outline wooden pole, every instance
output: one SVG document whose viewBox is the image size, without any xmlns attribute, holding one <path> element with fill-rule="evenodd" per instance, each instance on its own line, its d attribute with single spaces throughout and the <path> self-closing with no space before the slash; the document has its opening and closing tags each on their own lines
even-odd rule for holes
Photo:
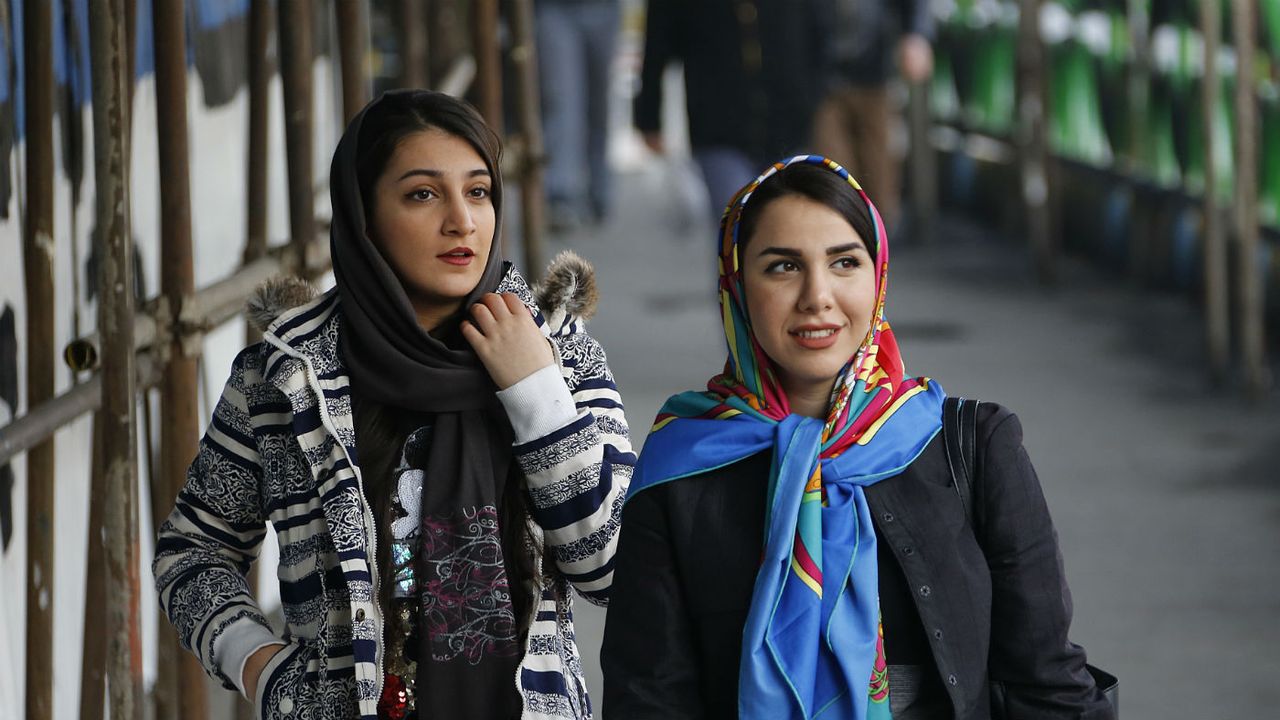
<svg viewBox="0 0 1280 720">
<path fill-rule="evenodd" d="M 36 407 L 54 396 L 56 351 L 54 337 L 54 247 L 53 76 L 51 3 L 27 3 L 24 25 L 27 211 L 23 241 L 23 256 L 28 345 L 26 363 L 27 409 Z M 52 717 L 54 575 L 55 445 L 52 435 L 27 454 L 27 552 L 25 682 L 27 720 L 46 720 Z"/>
<path fill-rule="evenodd" d="M 101 289 L 98 326 L 103 341 L 102 386 L 103 445 L 105 449 L 106 493 L 90 502 L 102 503 L 106 568 L 107 646 L 110 717 L 114 720 L 139 720 L 142 716 L 142 663 L 139 602 L 141 587 L 139 563 L 134 354 L 133 337 L 133 269 L 128 196 L 128 94 L 125 88 L 127 56 L 123 23 L 124 0 L 103 0 L 90 4 L 95 170 L 97 225 L 101 239 L 99 275 Z"/>
<path fill-rule="evenodd" d="M 1207 353 L 1211 373 L 1216 384 L 1223 382 L 1227 376 L 1230 350 L 1227 248 L 1219 205 L 1216 195 L 1216 165 L 1214 136 L 1216 128 L 1216 108 L 1221 94 L 1217 62 L 1220 38 L 1220 4 L 1218 0 L 1200 0 L 1200 17 L 1202 34 L 1204 38 L 1204 79 L 1201 96 L 1202 104 L 1201 111 L 1204 130 L 1204 154 L 1205 172 L 1203 270 Z"/>
<path fill-rule="evenodd" d="M 1236 175 L 1236 219 L 1239 277 L 1237 282 L 1242 361 L 1247 391 L 1251 400 L 1261 402 L 1270 384 L 1269 372 L 1265 361 L 1264 326 L 1265 321 L 1262 270 L 1259 266 L 1258 176 L 1257 172 L 1259 111 L 1255 75 L 1256 48 L 1254 16 L 1257 0 L 1233 0 L 1233 34 L 1238 59 L 1236 85 L 1237 138 L 1235 171 Z"/>
<path fill-rule="evenodd" d="M 242 262 L 247 265 L 266 255 L 268 246 L 267 231 L 269 208 L 268 173 L 269 131 L 269 95 L 270 73 L 267 54 L 272 22 L 272 0 L 252 0 L 250 7 L 248 47 L 248 136 L 246 197 L 247 215 L 246 243 Z M 251 344 L 260 340 L 260 334 L 250 325 L 246 324 L 246 343 Z"/>
<path fill-rule="evenodd" d="M 368 30 L 363 3 L 358 0 L 338 0 L 336 6 L 341 63 L 344 122 L 348 122 L 369 102 L 371 90 L 369 76 L 366 70 L 366 58 L 368 43 Z"/>
<path fill-rule="evenodd" d="M 515 44 L 511 53 L 516 72 L 522 143 L 520 174 L 522 225 L 522 237 L 525 255 L 524 264 L 525 271 L 535 278 L 543 271 L 545 261 L 543 168 L 545 164 L 537 58 L 533 10 L 530 0 L 513 0 L 510 7 Z"/>
<path fill-rule="evenodd" d="M 1047 126 L 1048 118 L 1044 46 L 1039 29 L 1041 0 L 1023 0 L 1019 15 L 1018 64 L 1019 153 L 1023 195 L 1028 222 L 1028 231 L 1038 278 L 1044 284 L 1053 284 L 1056 274 L 1056 242 L 1053 221 Z"/>
<path fill-rule="evenodd" d="M 398 82 L 402 88 L 427 88 L 430 80 L 428 61 L 428 47 L 425 29 L 424 4 L 421 0 L 399 0 L 396 7 L 398 23 L 396 29 L 398 39 L 401 64 Z"/>
<path fill-rule="evenodd" d="M 1122 156 L 1127 164 L 1126 168 L 1133 177 L 1140 176 L 1145 153 L 1144 147 L 1147 140 L 1151 81 L 1149 0 L 1126 0 L 1126 23 L 1129 29 L 1132 56 L 1126 71 L 1126 82 L 1129 144 L 1126 154 Z M 1130 275 L 1145 279 L 1149 271 L 1152 240 L 1150 212 L 1142 203 L 1135 203 L 1135 211 L 1131 219 L 1133 229 L 1128 240 L 1128 258 Z"/>
<path fill-rule="evenodd" d="M 106 642 L 106 609 L 104 603 L 95 599 L 104 598 L 106 589 L 104 547 L 101 539 L 103 530 L 103 503 L 91 501 L 89 515 L 84 613 L 84 636 L 81 675 L 80 720 L 102 720 L 105 684 Z M 105 496 L 104 450 L 102 440 L 104 417 L 98 412 L 93 416 L 90 498 L 101 498 Z"/>
<path fill-rule="evenodd" d="M 452 67 L 463 52 L 461 40 L 463 33 L 459 27 L 460 21 L 457 3 L 444 0 L 431 0 L 427 3 L 426 36 L 429 68 L 428 75 L 434 87 L 440 85 L 448 70 Z"/>
<path fill-rule="evenodd" d="M 935 152 L 930 140 L 930 125 L 928 82 L 910 83 L 908 107 L 910 145 L 908 153 L 912 218 L 912 232 L 917 243 L 932 244 L 935 235 L 938 199 L 937 192 L 937 167 Z"/>
<path fill-rule="evenodd" d="M 157 127 L 164 130 L 157 135 L 160 185 L 161 289 L 176 317 L 195 290 L 192 241 L 187 103 L 187 55 L 185 2 L 153 2 L 153 14 Z M 170 348 L 160 392 L 160 459 L 151 492 L 153 528 L 158 528 L 169 515 L 184 482 L 187 466 L 197 454 L 199 436 L 198 382 L 196 358 L 183 352 L 184 345 L 176 337 Z M 159 624 L 159 667 L 162 680 L 156 688 L 156 717 L 180 717 L 186 720 L 201 720 L 208 715 L 205 673 L 194 655 L 181 650 L 176 633 L 162 611 Z"/>
<path fill-rule="evenodd" d="M 301 274 L 305 266 L 305 246 L 315 235 L 315 222 L 312 150 L 313 87 L 312 66 L 312 6 L 310 0 L 279 0 L 277 24 L 284 100 L 289 207 L 293 272 Z"/>
<path fill-rule="evenodd" d="M 472 0 L 473 50 L 477 65 L 476 105 L 485 120 L 500 136 L 503 132 L 501 58 L 498 36 L 499 9 L 498 0 Z"/>
</svg>

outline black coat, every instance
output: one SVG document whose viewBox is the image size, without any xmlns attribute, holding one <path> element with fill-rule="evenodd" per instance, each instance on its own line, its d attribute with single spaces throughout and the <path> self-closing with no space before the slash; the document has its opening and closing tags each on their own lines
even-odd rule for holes
<svg viewBox="0 0 1280 720">
<path fill-rule="evenodd" d="M 951 481 L 941 433 L 903 473 L 866 489 L 879 543 L 891 550 L 909 589 L 943 688 L 949 695 L 955 718 L 981 720 L 990 717 L 989 684 L 1003 686 L 1008 718 L 1108 719 L 1112 712 L 1085 668 L 1085 652 L 1067 639 L 1072 607 L 1056 536 L 1037 477 L 1022 444 L 1021 425 L 1013 413 L 994 404 L 982 404 L 977 420 L 978 461 L 974 495 L 981 537 L 975 538 Z M 763 454 L 720 469 L 646 490 L 626 504 L 602 655 L 605 684 L 603 712 L 608 719 L 735 717 L 743 631 L 762 550 L 768 458 Z M 883 608 L 888 636 L 890 608 Z"/>
</svg>

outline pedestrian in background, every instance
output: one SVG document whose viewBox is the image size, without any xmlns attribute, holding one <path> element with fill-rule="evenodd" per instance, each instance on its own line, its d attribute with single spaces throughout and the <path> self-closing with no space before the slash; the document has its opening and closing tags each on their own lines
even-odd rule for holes
<svg viewBox="0 0 1280 720">
<path fill-rule="evenodd" d="M 814 116 L 813 149 L 834 160 L 854 174 L 874 198 L 890 232 L 896 229 L 901 201 L 901 158 L 895 154 L 891 136 L 897 114 L 889 88 L 896 64 L 904 81 L 914 84 L 926 81 L 933 73 L 934 22 L 926 0 L 829 0 L 830 23 L 825 23 L 828 60 L 826 94 Z"/>
<path fill-rule="evenodd" d="M 823 22 L 826 18 L 822 0 L 648 0 L 644 52 L 638 93 L 634 102 L 634 123 L 650 150 L 662 154 L 666 149 L 662 134 L 662 78 L 668 65 L 682 62 L 691 151 L 708 190 L 710 217 L 717 218 L 734 192 L 776 157 L 798 151 L 809 142 L 814 108 L 820 98 L 822 71 L 826 65 Z"/>
<path fill-rule="evenodd" d="M 608 112 L 611 71 L 615 55 L 620 19 L 620 0 L 536 0 L 535 5 L 542 109 L 547 160 L 545 186 L 549 227 L 554 231 L 571 231 L 586 222 L 597 224 L 604 221 L 610 212 L 613 185 L 608 160 Z"/>
<path fill-rule="evenodd" d="M 550 718 L 581 720 L 592 716 L 573 633 L 571 586 L 601 605 L 607 598 L 622 496 L 633 464 L 623 409 L 600 346 L 581 329 L 595 286 L 581 266 L 544 288 L 542 313 L 526 283 L 496 247 L 502 197 L 499 138 L 471 106 L 441 93 L 405 90 L 383 94 L 352 120 L 337 147 L 331 169 L 333 289 L 317 297 L 304 286 L 268 285 L 250 305 L 264 339 L 240 352 L 172 514 L 159 530 L 153 570 L 161 602 L 181 641 L 225 687 L 239 689 L 263 719 Z M 278 637 L 254 600 L 245 576 L 269 527 L 280 543 L 279 579 L 286 630 Z"/>
<path fill-rule="evenodd" d="M 973 425 L 976 474 L 968 503 L 962 500 L 944 438 L 945 392 L 930 378 L 909 376 L 885 314 L 889 251 L 882 222 L 867 196 L 842 168 L 823 157 L 806 156 L 779 163 L 741 191 L 723 216 L 718 288 L 729 354 L 724 370 L 699 390 L 671 396 L 660 412 L 637 465 L 625 509 L 602 653 L 605 682 L 604 714 L 611 720 L 650 718 L 813 718 L 918 720 L 1013 718 L 1113 720 L 1111 707 L 1086 667 L 1084 650 L 1068 640 L 1072 608 L 1055 531 L 1015 414 L 993 402 L 979 405 Z"/>
</svg>

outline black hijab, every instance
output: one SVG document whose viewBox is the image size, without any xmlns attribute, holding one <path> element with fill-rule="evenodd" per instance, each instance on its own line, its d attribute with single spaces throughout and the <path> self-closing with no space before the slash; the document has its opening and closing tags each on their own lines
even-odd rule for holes
<svg viewBox="0 0 1280 720">
<path fill-rule="evenodd" d="M 335 152 L 330 177 L 332 208 L 331 250 L 342 319 L 338 345 L 357 401 L 386 405 L 418 418 L 432 427 L 424 461 L 421 537 L 445 538 L 443 545 L 422 546 L 416 558 L 419 589 L 431 585 L 450 563 L 459 563 L 457 549 L 475 524 L 476 512 L 500 506 L 511 465 L 512 431 L 487 371 L 456 329 L 462 313 L 486 293 L 496 291 L 509 266 L 501 260 L 496 243 L 498 228 L 480 282 L 463 301 L 460 313 L 446 320 L 435 337 L 424 330 L 398 277 L 368 235 L 365 208 L 374 205 L 360 194 L 361 179 L 370 188 L 384 164 L 397 143 L 410 133 L 434 127 L 469 141 L 485 162 L 492 179 L 491 197 L 496 218 L 500 218 L 502 197 L 497 138 L 470 107 L 437 92 L 407 90 L 384 93 L 350 122 Z M 427 702 L 436 709 L 456 692 L 440 686 L 466 678 L 471 684 L 506 687 L 519 654 L 515 620 L 508 593 L 492 593 L 508 582 L 499 557 L 497 567 L 478 581 L 488 587 L 454 587 L 453 598 L 482 593 L 508 598 L 482 629 L 490 643 L 479 657 L 456 657 L 446 651 L 470 612 L 464 600 L 455 607 L 432 607 L 433 619 L 420 618 L 417 681 L 420 713 Z M 489 548 L 500 548 L 498 528 L 486 525 L 481 541 Z M 488 694 L 486 702 L 511 702 Z M 376 483 L 394 482 L 393 478 L 376 478 Z M 424 606 L 439 599 L 423 597 Z"/>
<path fill-rule="evenodd" d="M 492 179 L 491 197 L 495 213 L 494 243 L 479 283 L 463 301 L 462 308 L 468 308 L 483 295 L 496 290 L 507 269 L 496 247 L 501 215 L 502 192 L 497 153 L 497 138 L 477 117 L 467 118 L 469 108 L 440 93 L 407 90 L 388 92 L 364 108 L 349 124 L 334 154 L 330 180 L 332 209 L 331 250 L 335 277 L 345 323 L 338 342 L 355 391 L 370 400 L 408 410 L 436 413 L 476 410 L 496 405 L 495 388 L 475 353 L 456 334 L 458 317 L 447 319 L 439 339 L 421 328 L 408 296 L 397 276 L 368 236 L 364 201 L 359 188 L 360 154 L 376 143 L 398 141 L 402 136 L 391 138 L 392 129 L 402 125 L 404 117 L 430 118 L 431 125 L 469 140 L 485 162 Z M 468 138 L 478 127 L 490 137 Z"/>
</svg>

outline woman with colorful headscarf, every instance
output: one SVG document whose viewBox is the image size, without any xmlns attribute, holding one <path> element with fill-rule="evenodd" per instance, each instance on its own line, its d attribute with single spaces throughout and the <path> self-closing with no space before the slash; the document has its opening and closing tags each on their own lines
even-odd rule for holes
<svg viewBox="0 0 1280 720">
<path fill-rule="evenodd" d="M 718 292 L 729 352 L 725 369 L 702 390 L 675 394 L 661 410 L 635 472 L 626 507 L 602 656 L 606 716 L 611 720 L 642 718 L 989 718 L 994 693 L 1009 718 L 1111 718 L 1112 711 L 1086 669 L 1084 651 L 1066 638 L 1072 609 L 1055 535 L 1036 475 L 1022 447 L 1020 421 L 1008 410 L 987 402 L 977 412 L 976 530 L 956 492 L 941 435 L 944 391 L 929 378 L 908 376 L 885 314 L 888 250 L 881 219 L 865 194 L 843 168 L 822 157 L 800 156 L 774 166 L 739 192 L 722 219 Z"/>
</svg>

